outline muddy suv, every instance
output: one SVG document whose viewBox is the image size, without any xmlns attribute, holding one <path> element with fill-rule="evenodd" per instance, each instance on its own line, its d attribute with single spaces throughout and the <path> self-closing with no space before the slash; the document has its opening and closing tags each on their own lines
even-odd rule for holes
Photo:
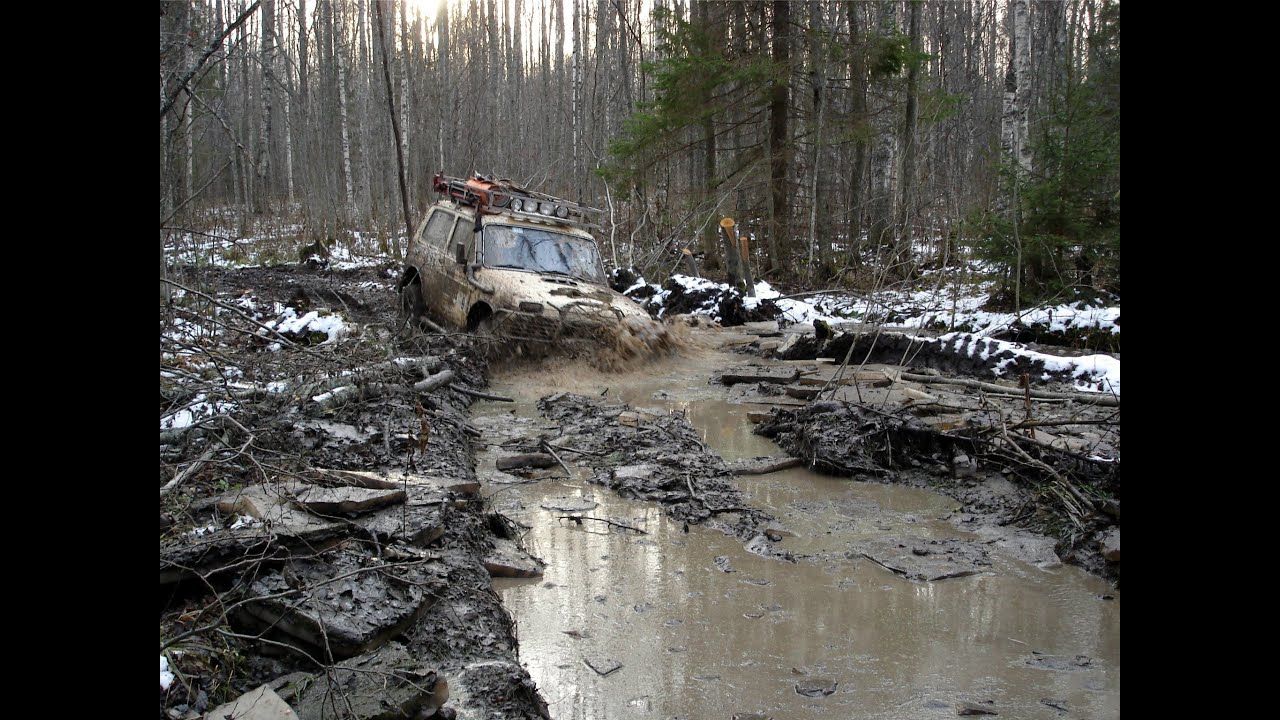
<svg viewBox="0 0 1280 720">
<path fill-rule="evenodd" d="M 432 205 L 411 240 L 405 266 L 397 286 L 406 320 L 416 321 L 426 315 L 447 328 L 517 340 L 545 343 L 583 339 L 614 343 L 620 333 L 634 335 L 660 334 L 661 328 L 634 302 L 609 288 L 596 242 L 587 230 L 589 208 L 477 175 L 469 181 L 437 175 L 433 188 L 445 197 Z"/>
</svg>

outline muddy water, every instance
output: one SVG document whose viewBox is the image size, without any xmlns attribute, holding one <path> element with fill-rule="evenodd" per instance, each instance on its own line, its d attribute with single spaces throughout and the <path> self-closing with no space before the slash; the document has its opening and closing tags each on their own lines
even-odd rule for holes
<svg viewBox="0 0 1280 720">
<path fill-rule="evenodd" d="M 478 469 L 498 508 L 528 527 L 524 545 L 548 563 L 544 578 L 495 583 L 517 622 L 521 656 L 557 718 L 731 718 L 737 713 L 783 718 L 954 718 L 962 702 L 985 704 L 1007 718 L 1118 718 L 1120 710 L 1120 592 L 1072 566 L 1040 568 L 1001 554 L 993 544 L 991 573 L 928 583 L 905 580 L 852 551 L 858 541 L 896 533 L 941 539 L 974 537 L 944 519 L 957 505 L 952 499 L 922 490 L 847 481 L 798 470 L 738 479 L 750 497 L 796 535 L 780 543 L 802 559 L 793 564 L 747 554 L 739 541 L 715 531 L 670 522 L 657 505 L 625 500 L 585 480 L 585 474 L 524 484 L 494 470 L 495 450 L 480 455 Z M 719 369 L 741 363 L 743 357 L 705 350 L 622 377 L 573 368 L 499 371 L 490 391 L 518 398 L 517 404 L 481 403 L 472 420 L 493 439 L 550 427 L 533 406 L 539 396 L 566 390 L 605 397 L 662 412 L 685 412 L 710 448 L 729 459 L 781 454 L 771 442 L 751 434 L 747 406 L 726 403 L 724 389 L 706 382 Z M 589 521 L 579 526 L 540 506 L 551 497 L 589 498 L 600 505 L 584 514 L 644 528 L 645 536 Z"/>
</svg>

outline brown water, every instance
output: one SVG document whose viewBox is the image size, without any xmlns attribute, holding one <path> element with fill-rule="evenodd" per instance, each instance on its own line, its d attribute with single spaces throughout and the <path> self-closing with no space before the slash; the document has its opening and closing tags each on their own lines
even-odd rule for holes
<svg viewBox="0 0 1280 720">
<path fill-rule="evenodd" d="M 543 579 L 495 582 L 517 624 L 521 656 L 558 720 L 618 718 L 731 718 L 738 712 L 777 718 L 955 718 L 959 703 L 991 701 L 1001 716 L 1016 718 L 1118 718 L 1120 713 L 1120 592 L 1073 566 L 1040 568 L 1007 556 L 992 545 L 992 573 L 929 583 L 907 581 L 851 551 L 851 542 L 905 532 L 931 538 L 973 538 L 942 518 L 958 506 L 949 497 L 911 488 L 854 482 L 798 470 L 738 479 L 743 491 L 794 534 L 779 545 L 803 557 L 796 565 L 749 554 L 735 538 L 695 526 L 686 534 L 654 504 L 625 500 L 585 480 L 585 476 L 520 485 L 501 484 L 492 452 L 479 455 L 478 470 L 498 509 L 530 527 L 524 545 L 548 563 Z M 596 395 L 660 412 L 685 412 L 710 448 L 729 458 L 782 454 L 771 442 L 750 433 L 749 406 L 725 403 L 725 389 L 706 382 L 717 370 L 743 362 L 741 356 L 701 350 L 623 377 L 572 367 L 499 372 L 490 390 L 519 402 L 477 404 L 472 421 L 496 439 L 509 430 L 550 427 L 533 406 L 539 397 L 564 390 Z M 600 504 L 587 514 L 644 528 L 648 535 L 610 531 L 604 523 L 559 521 L 539 503 L 557 496 L 590 497 Z M 797 686 L 838 683 L 830 696 L 807 697 L 797 693 Z M 623 667 L 602 677 L 586 661 L 602 668 L 611 659 Z M 723 572 L 714 561 L 725 556 L 734 572 Z"/>
</svg>

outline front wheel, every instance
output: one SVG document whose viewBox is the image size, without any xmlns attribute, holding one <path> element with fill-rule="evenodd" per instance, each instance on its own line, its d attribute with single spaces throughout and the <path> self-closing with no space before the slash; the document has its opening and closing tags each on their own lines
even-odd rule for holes
<svg viewBox="0 0 1280 720">
<path fill-rule="evenodd" d="M 400 304 L 402 327 L 407 326 L 414 330 L 418 329 L 426 310 L 419 279 L 415 278 L 401 288 L 401 300 Z"/>
</svg>

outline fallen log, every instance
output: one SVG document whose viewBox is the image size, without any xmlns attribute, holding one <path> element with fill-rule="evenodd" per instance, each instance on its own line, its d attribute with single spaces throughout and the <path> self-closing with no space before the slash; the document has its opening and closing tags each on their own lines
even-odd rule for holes
<svg viewBox="0 0 1280 720">
<path fill-rule="evenodd" d="M 735 475 L 762 475 L 789 469 L 803 465 L 803 459 L 796 457 L 766 457 L 729 463 L 729 471 Z"/>
<path fill-rule="evenodd" d="M 726 386 L 742 383 L 756 383 L 789 384 L 794 382 L 802 375 L 798 369 L 789 375 L 768 374 L 767 370 L 762 368 L 763 372 L 759 374 L 749 374 L 729 372 L 721 375 L 721 382 Z"/>
<path fill-rule="evenodd" d="M 547 468 L 557 464 L 556 458 L 551 455 L 542 453 L 530 453 L 498 458 L 495 462 L 496 468 L 503 471 L 524 467 Z"/>
<path fill-rule="evenodd" d="M 901 377 L 905 380 L 928 384 L 940 384 L 957 385 L 990 392 L 1007 393 L 1018 393 L 1019 388 L 968 379 L 942 377 L 903 372 Z M 1120 397 L 1113 395 L 1086 393 L 1067 393 L 1030 389 L 1029 393 L 1032 398 L 1072 400 L 1086 404 L 1110 407 L 1120 407 Z"/>
<path fill-rule="evenodd" d="M 807 400 L 811 400 L 816 397 L 821 392 L 821 388 L 789 386 L 785 390 L 785 394 L 790 397 Z"/>
<path fill-rule="evenodd" d="M 514 398 L 476 391 L 459 385 L 452 387 L 452 389 L 463 394 L 479 399 L 500 402 L 515 402 Z"/>
<path fill-rule="evenodd" d="M 451 369 L 446 369 L 411 386 L 389 383 L 371 383 L 363 385 L 349 385 L 329 391 L 313 398 L 313 402 L 322 409 L 332 409 L 347 403 L 370 399 L 384 395 L 414 393 L 425 393 L 451 383 L 455 376 Z"/>
</svg>

